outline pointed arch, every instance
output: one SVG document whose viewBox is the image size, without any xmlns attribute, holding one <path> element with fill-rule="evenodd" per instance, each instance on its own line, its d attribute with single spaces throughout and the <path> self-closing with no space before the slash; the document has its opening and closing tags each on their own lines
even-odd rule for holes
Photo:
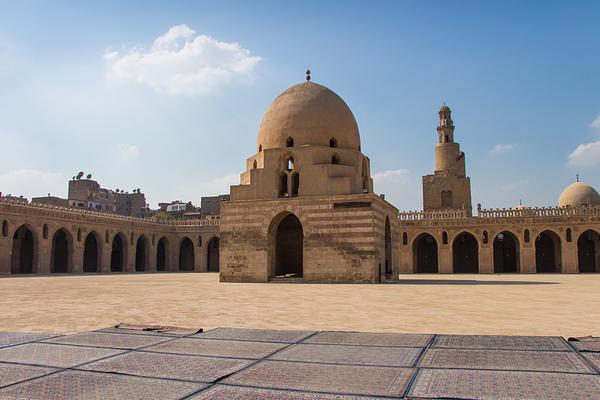
<svg viewBox="0 0 600 400">
<path fill-rule="evenodd" d="M 519 241 L 516 235 L 509 231 L 502 231 L 495 236 L 493 244 L 493 250 L 494 272 L 497 273 L 515 273 L 520 272 L 520 254 Z"/>
<path fill-rule="evenodd" d="M 185 237 L 180 241 L 179 252 L 179 271 L 194 271 L 194 246 L 192 241 L 189 237 Z"/>
<path fill-rule="evenodd" d="M 392 260 L 392 245 L 391 228 L 389 216 L 386 216 L 384 231 L 384 272 L 386 276 L 391 276 L 393 271 Z"/>
<path fill-rule="evenodd" d="M 268 275 L 270 280 L 276 277 L 303 277 L 303 260 L 304 236 L 302 224 L 299 218 L 291 212 L 286 211 L 279 214 L 272 219 L 268 231 Z"/>
<path fill-rule="evenodd" d="M 135 271 L 137 272 L 142 271 L 146 271 L 148 266 L 149 254 L 149 246 L 148 241 L 145 235 L 141 235 L 136 242 L 135 265 Z"/>
<path fill-rule="evenodd" d="M 72 270 L 73 239 L 69 231 L 65 228 L 59 228 L 54 234 L 52 239 L 51 258 L 51 273 L 65 273 L 73 271 Z"/>
<path fill-rule="evenodd" d="M 417 273 L 438 273 L 438 245 L 434 236 L 428 233 L 421 233 L 413 242 L 412 248 L 413 254 L 413 270 Z"/>
<path fill-rule="evenodd" d="M 100 260 L 102 252 L 101 249 L 101 243 L 100 236 L 94 231 L 90 231 L 87 235 L 84 242 L 83 265 L 83 272 L 98 272 L 99 267 L 101 264 Z"/>
<path fill-rule="evenodd" d="M 112 240 L 111 245 L 111 263 L 110 261 L 111 272 L 121 272 L 125 270 L 127 262 L 127 242 L 126 238 L 124 234 L 119 232 L 115 234 Z"/>
<path fill-rule="evenodd" d="M 11 274 L 30 274 L 35 272 L 35 261 L 38 250 L 37 237 L 35 236 L 35 232 L 28 224 L 22 224 L 14 233 L 12 242 L 11 263 L 10 269 Z"/>
<path fill-rule="evenodd" d="M 219 263 L 220 241 L 219 237 L 215 236 L 215 237 L 211 238 L 207 245 L 207 254 L 206 252 L 207 260 L 207 272 L 219 272 Z"/>
<path fill-rule="evenodd" d="M 479 273 L 479 246 L 477 240 L 473 234 L 465 231 L 456 236 L 452 244 L 453 260 L 453 269 L 454 273 Z"/>
<path fill-rule="evenodd" d="M 167 260 L 169 260 L 169 245 L 167 237 L 161 237 L 158 242 L 157 247 L 157 251 L 156 258 L 157 256 L 156 265 L 157 271 L 166 271 L 167 267 Z"/>
<path fill-rule="evenodd" d="M 541 273 L 552 273 L 561 272 L 562 268 L 562 264 L 561 260 L 562 256 L 561 241 L 558 234 L 550 230 L 545 230 L 536 237 L 535 244 L 536 266 L 536 272 Z"/>
<path fill-rule="evenodd" d="M 596 230 L 589 229 L 581 233 L 577 241 L 578 259 L 578 269 L 580 273 L 589 273 L 600 272 L 600 235 Z"/>
<path fill-rule="evenodd" d="M 330 140 L 329 144 L 331 148 L 336 148 L 338 147 L 338 143 L 335 137 L 332 137 Z"/>
</svg>

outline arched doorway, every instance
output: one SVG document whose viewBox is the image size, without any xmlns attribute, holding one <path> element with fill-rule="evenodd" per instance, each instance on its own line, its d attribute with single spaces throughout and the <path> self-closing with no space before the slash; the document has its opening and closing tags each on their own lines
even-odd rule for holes
<svg viewBox="0 0 600 400">
<path fill-rule="evenodd" d="M 598 268 L 600 265 L 600 235 L 595 230 L 585 230 L 579 237 L 577 242 L 578 256 L 578 264 L 579 272 L 584 273 L 589 273 L 598 272 Z"/>
<path fill-rule="evenodd" d="M 122 272 L 126 261 L 124 244 L 125 242 L 121 233 L 115 235 L 112 241 L 111 254 L 111 272 Z"/>
<path fill-rule="evenodd" d="M 467 232 L 463 232 L 454 239 L 453 244 L 453 269 L 454 273 L 479 273 L 478 247 L 478 243 L 475 237 L 471 234 Z"/>
<path fill-rule="evenodd" d="M 145 271 L 147 263 L 148 258 L 146 241 L 144 236 L 140 236 L 137 241 L 136 244 L 135 268 L 135 271 Z"/>
<path fill-rule="evenodd" d="M 193 242 L 187 237 L 182 240 L 180 245 L 179 260 L 179 271 L 194 271 L 194 247 Z"/>
<path fill-rule="evenodd" d="M 72 246 L 70 236 L 67 231 L 62 228 L 55 232 L 52 241 L 51 272 L 56 273 L 66 273 L 70 271 L 71 267 L 71 252 Z"/>
<path fill-rule="evenodd" d="M 536 264 L 536 272 L 541 273 L 550 273 L 561 272 L 561 241 L 557 234 L 548 230 L 540 233 L 535 240 Z"/>
<path fill-rule="evenodd" d="M 277 277 L 303 277 L 303 229 L 300 220 L 293 214 L 286 214 L 278 223 L 274 228 L 273 235 L 269 235 L 274 245 L 274 262 L 273 275 Z"/>
<path fill-rule="evenodd" d="M 167 254 L 168 244 L 167 239 L 163 237 L 159 241 L 157 247 L 157 264 L 156 262 L 157 271 L 164 271 L 166 270 L 167 260 Z"/>
<path fill-rule="evenodd" d="M 493 246 L 494 268 L 494 273 L 514 273 L 519 272 L 519 255 L 518 240 L 515 235 L 507 231 L 503 231 L 495 236 Z"/>
<path fill-rule="evenodd" d="M 90 232 L 87 236 L 84 245 L 83 270 L 83 272 L 97 272 L 99 263 L 99 254 L 98 241 L 94 232 Z"/>
<path fill-rule="evenodd" d="M 11 259 L 11 274 L 28 274 L 33 273 L 34 247 L 34 239 L 32 231 L 25 225 L 21 225 L 15 232 L 13 236 Z"/>
<path fill-rule="evenodd" d="M 413 243 L 413 251 L 414 269 L 416 273 L 438 273 L 438 247 L 437 242 L 432 235 L 425 233 L 419 236 Z"/>
<path fill-rule="evenodd" d="M 384 242 L 385 254 L 384 266 L 385 268 L 385 276 L 390 277 L 392 273 L 392 259 L 391 236 L 391 229 L 389 217 L 386 217 L 385 224 Z"/>
<path fill-rule="evenodd" d="M 219 237 L 214 237 L 208 242 L 207 253 L 207 268 L 208 272 L 219 272 Z"/>
</svg>

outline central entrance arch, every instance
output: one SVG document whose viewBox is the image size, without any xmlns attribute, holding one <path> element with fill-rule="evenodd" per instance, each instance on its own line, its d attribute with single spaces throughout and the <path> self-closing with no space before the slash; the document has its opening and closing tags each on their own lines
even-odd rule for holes
<svg viewBox="0 0 600 400">
<path fill-rule="evenodd" d="M 179 261 L 179 271 L 194 271 L 194 247 L 193 243 L 189 238 L 185 237 L 181 242 L 180 246 Z"/>
<path fill-rule="evenodd" d="M 25 225 L 21 225 L 15 232 L 13 236 L 11 259 L 11 274 L 28 274 L 33 273 L 34 247 L 34 237 L 31 229 L 30 229 Z"/>
<path fill-rule="evenodd" d="M 157 253 L 156 258 L 157 256 L 156 265 L 157 271 L 166 271 L 167 260 L 168 256 L 167 257 L 168 242 L 166 238 L 162 237 L 159 241 L 157 247 Z"/>
<path fill-rule="evenodd" d="M 208 242 L 207 249 L 207 272 L 219 272 L 219 237 L 214 237 Z"/>
<path fill-rule="evenodd" d="M 417 237 L 413 243 L 413 257 L 414 269 L 416 273 L 438 273 L 438 247 L 437 242 L 433 236 L 427 233 L 423 233 Z"/>
<path fill-rule="evenodd" d="M 519 261 L 518 240 L 515 235 L 508 231 L 504 231 L 496 235 L 493 245 L 494 269 L 494 273 L 515 273 L 519 271 Z"/>
<path fill-rule="evenodd" d="M 135 271 L 145 271 L 148 263 L 148 250 L 147 241 L 143 235 L 138 238 L 136 244 L 135 267 Z"/>
<path fill-rule="evenodd" d="M 268 239 L 269 245 L 269 277 L 303 277 L 303 241 L 304 237 L 302 225 L 299 219 L 293 213 L 285 213 L 278 216 L 273 220 L 269 229 L 269 235 Z"/>
<path fill-rule="evenodd" d="M 479 273 L 478 247 L 478 243 L 475 237 L 471 234 L 467 232 L 463 232 L 456 237 L 453 242 L 453 273 Z"/>
<path fill-rule="evenodd" d="M 99 254 L 100 252 L 98 246 L 99 241 L 98 241 L 94 232 L 90 232 L 87 236 L 84 243 L 83 271 L 84 272 L 97 272 L 99 263 Z"/>
<path fill-rule="evenodd" d="M 547 230 L 540 233 L 537 237 L 535 242 L 536 264 L 536 272 L 541 273 L 555 273 L 561 271 L 561 242 L 559 236 L 551 231 Z"/>
<path fill-rule="evenodd" d="M 66 230 L 61 228 L 55 232 L 52 241 L 51 272 L 56 273 L 66 273 L 70 271 L 71 267 L 72 240 L 69 234 Z"/>
<path fill-rule="evenodd" d="M 578 268 L 580 273 L 590 273 L 597 272 L 600 265 L 600 234 L 593 230 L 587 230 L 580 235 L 577 242 L 578 256 Z"/>
<path fill-rule="evenodd" d="M 125 250 L 124 246 L 125 240 L 123 234 L 117 233 L 114 237 L 112 241 L 111 252 L 111 272 L 122 272 L 124 266 L 126 262 Z"/>
</svg>

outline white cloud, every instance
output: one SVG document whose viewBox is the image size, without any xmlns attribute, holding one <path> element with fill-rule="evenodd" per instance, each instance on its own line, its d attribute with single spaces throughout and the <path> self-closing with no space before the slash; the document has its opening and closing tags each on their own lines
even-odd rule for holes
<svg viewBox="0 0 600 400">
<path fill-rule="evenodd" d="M 209 92 L 221 85 L 237 77 L 248 77 L 261 60 L 259 56 L 252 56 L 249 50 L 243 48 L 236 42 L 223 42 L 202 34 L 194 36 L 196 32 L 185 25 L 172 26 L 164 35 L 155 39 L 153 46 L 149 51 L 139 47 L 135 47 L 124 53 L 116 51 L 106 51 L 103 58 L 106 64 L 108 79 L 118 82 L 131 82 L 147 86 L 157 91 L 174 95 L 195 95 Z"/>
<path fill-rule="evenodd" d="M 140 152 L 139 153 L 139 149 L 136 145 L 128 144 L 117 144 L 117 151 L 119 155 L 119 158 L 124 161 L 129 161 L 134 159 L 138 157 Z"/>
<path fill-rule="evenodd" d="M 513 149 L 516 146 L 513 144 L 497 144 L 490 150 L 490 154 L 496 155 L 500 155 L 505 153 Z"/>
<path fill-rule="evenodd" d="M 595 165 L 600 164 L 600 141 L 584 144 L 580 144 L 573 152 L 569 154 L 568 159 L 568 164 L 571 166 L 582 166 L 582 167 Z"/>
<path fill-rule="evenodd" d="M 412 180 L 408 169 L 399 169 L 395 170 L 388 170 L 375 173 L 372 176 L 374 183 L 374 191 L 381 194 L 382 193 L 386 195 L 386 200 L 400 209 L 416 209 L 420 207 L 421 199 L 421 195 L 420 182 Z"/>
<path fill-rule="evenodd" d="M 595 128 L 600 128 L 600 114 L 590 125 L 590 127 Z"/>
<path fill-rule="evenodd" d="M 67 178 L 63 173 L 42 171 L 32 169 L 18 169 L 0 173 L 0 191 L 3 195 L 10 194 L 17 196 L 22 195 L 29 198 L 43 196 L 49 193 L 53 195 L 65 197 L 67 190 Z"/>
<path fill-rule="evenodd" d="M 209 196 L 230 193 L 230 185 L 236 185 L 240 183 L 240 178 L 239 174 L 229 173 L 219 178 L 213 179 L 204 183 L 200 185 L 203 192 L 205 196 Z"/>
<path fill-rule="evenodd" d="M 389 170 L 375 173 L 372 177 L 375 184 L 387 185 L 391 183 L 395 184 L 403 182 L 405 183 L 408 179 L 409 173 L 409 169 L 399 169 L 397 170 Z"/>
</svg>

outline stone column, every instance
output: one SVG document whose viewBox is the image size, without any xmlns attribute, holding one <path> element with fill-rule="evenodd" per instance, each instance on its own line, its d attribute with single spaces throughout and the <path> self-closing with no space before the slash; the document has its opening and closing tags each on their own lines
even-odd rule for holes
<svg viewBox="0 0 600 400">
<path fill-rule="evenodd" d="M 536 273 L 536 268 L 535 247 L 533 242 L 528 243 L 522 243 L 520 250 L 520 273 Z"/>
<path fill-rule="evenodd" d="M 71 263 L 72 261 L 71 272 L 74 273 L 83 273 L 83 257 L 84 247 L 83 242 L 78 242 L 75 238 L 72 248 L 72 252 Z"/>
<path fill-rule="evenodd" d="M 194 248 L 194 271 L 197 272 L 206 272 L 206 265 L 204 262 L 204 269 L 202 269 L 203 267 L 202 263 L 203 255 L 203 247 L 198 247 L 196 242 Z"/>
<path fill-rule="evenodd" d="M 124 272 L 128 272 L 130 273 L 135 272 L 135 262 L 136 250 L 136 246 L 135 241 L 133 245 L 132 245 L 130 240 L 128 239 L 127 253 L 126 260 L 126 265 L 123 266 L 123 270 Z"/>
<path fill-rule="evenodd" d="M 34 259 L 34 263 L 37 267 L 37 273 L 44 274 L 50 273 L 51 267 L 51 258 L 52 254 L 51 249 L 52 243 L 51 239 L 41 239 L 39 242 L 39 248 L 37 254 L 37 260 Z"/>
<path fill-rule="evenodd" d="M 102 251 L 101 264 L 98 272 L 105 273 L 110 273 L 111 271 L 111 259 L 112 251 L 111 244 L 104 243 L 102 246 Z"/>
<path fill-rule="evenodd" d="M 578 263 L 578 259 L 577 242 L 575 241 L 568 242 L 561 237 L 562 247 L 562 252 L 561 250 L 562 258 L 562 273 L 579 273 Z"/>
<path fill-rule="evenodd" d="M 156 245 L 152 245 L 150 244 L 148 249 L 149 253 L 149 259 L 147 267 L 147 271 L 150 272 L 156 272 L 157 270 L 156 265 L 157 267 L 157 247 Z"/>
<path fill-rule="evenodd" d="M 448 244 L 441 244 L 438 248 L 438 256 L 439 254 L 438 262 L 439 260 L 438 267 L 438 273 L 453 273 L 452 257 L 451 246 Z"/>
<path fill-rule="evenodd" d="M 479 251 L 479 273 L 494 273 L 493 256 L 493 246 L 489 242 L 486 244 L 481 244 Z"/>
<path fill-rule="evenodd" d="M 8 235 L 7 237 L 0 237 L 0 275 L 6 275 L 10 274 L 11 262 L 12 240 Z"/>
</svg>

